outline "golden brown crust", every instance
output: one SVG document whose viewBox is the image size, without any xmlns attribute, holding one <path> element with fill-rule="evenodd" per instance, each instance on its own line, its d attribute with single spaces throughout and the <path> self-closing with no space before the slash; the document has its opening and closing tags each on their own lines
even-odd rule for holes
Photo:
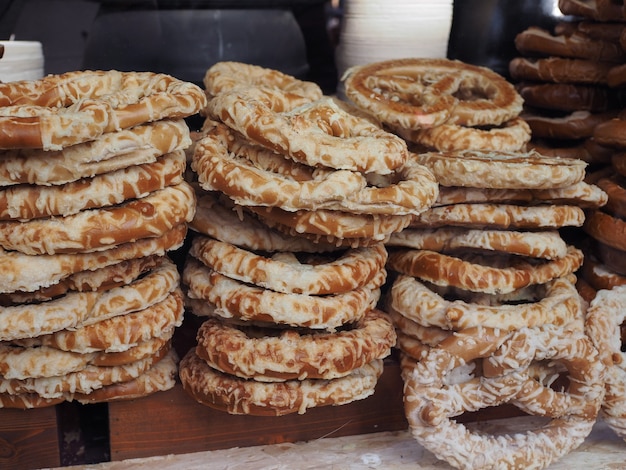
<svg viewBox="0 0 626 470">
<path fill-rule="evenodd" d="M 439 293 L 420 282 L 412 276 L 400 275 L 391 286 L 392 305 L 395 310 L 425 326 L 435 326 L 446 329 L 458 330 L 482 325 L 488 327 L 512 330 L 526 326 L 538 326 L 548 323 L 562 326 L 582 317 L 583 310 L 583 302 L 576 289 L 574 275 L 556 279 L 546 284 L 531 286 L 511 295 L 500 296 L 463 292 L 464 298 L 459 297 L 448 300 L 444 292 Z M 506 303 L 507 299 L 512 297 L 513 303 Z"/>
<path fill-rule="evenodd" d="M 78 71 L 57 75 L 49 75 L 39 80 L 15 82 L 0 84 L 0 107 L 0 120 L 2 130 L 0 134 L 0 147 L 5 149 L 18 148 L 41 148 L 45 150 L 56 150 L 100 137 L 104 133 L 132 127 L 136 125 L 168 118 L 182 118 L 195 114 L 206 106 L 206 96 L 198 86 L 178 80 L 168 75 L 147 72 L 91 71 Z"/>
<path fill-rule="evenodd" d="M 626 66 L 623 64 L 619 65 L 614 65 L 609 71 L 607 77 L 607 85 L 613 88 L 617 88 L 623 86 L 626 82 Z"/>
<path fill-rule="evenodd" d="M 596 240 L 593 246 L 593 253 L 598 259 L 601 262 L 610 270 L 622 275 L 626 276 L 626 251 L 613 247 Z"/>
<path fill-rule="evenodd" d="M 613 175 L 608 178 L 602 178 L 597 181 L 597 185 L 607 194 L 608 199 L 607 203 L 602 208 L 607 212 L 621 218 L 626 218 L 626 189 L 624 181 L 624 178 L 619 175 Z"/>
<path fill-rule="evenodd" d="M 533 139 L 549 139 L 570 140 L 585 139 L 593 136 L 596 126 L 615 117 L 616 112 L 595 113 L 585 110 L 576 110 L 565 115 L 556 117 L 547 116 L 541 113 L 525 111 L 522 116 L 530 127 Z"/>
<path fill-rule="evenodd" d="M 464 150 L 440 152 L 426 152 L 417 155 L 418 161 L 432 171 L 440 185 L 448 187 L 469 187 L 503 189 L 541 189 L 560 188 L 570 186 L 583 180 L 585 176 L 586 163 L 581 161 L 549 157 L 542 155 L 537 152 L 508 151 L 492 149 L 483 151 L 477 150 Z"/>
<path fill-rule="evenodd" d="M 618 149 L 626 149 L 626 140 L 624 137 L 626 130 L 626 120 L 617 117 L 597 125 L 594 130 L 593 137 L 599 144 Z"/>
<path fill-rule="evenodd" d="M 407 130 L 395 128 L 395 132 L 406 140 L 423 146 L 443 152 L 465 150 L 478 150 L 519 151 L 524 149 L 531 137 L 531 131 L 529 126 L 522 118 L 516 117 L 497 126 L 471 127 L 447 122 L 431 128 L 418 130 Z"/>
<path fill-rule="evenodd" d="M 6 393 L 0 393 L 0 408 L 13 409 L 34 409 L 47 407 L 56 405 L 66 401 L 65 397 L 49 398 L 45 398 L 35 393 L 12 394 Z"/>
<path fill-rule="evenodd" d="M 543 28 L 532 26 L 516 35 L 515 45 L 519 53 L 525 56 L 553 56 L 569 58 L 606 61 L 620 63 L 624 61 L 626 54 L 622 48 L 615 42 L 591 38 L 577 30 L 568 35 L 560 34 L 553 34 Z"/>
<path fill-rule="evenodd" d="M 321 166 L 338 170 L 342 169 L 366 173 L 386 174 L 401 166 L 408 157 L 405 141 L 384 130 L 369 120 L 346 111 L 343 106 L 330 97 L 325 97 L 286 112 L 279 112 L 272 109 L 257 89 L 250 88 L 221 94 L 210 100 L 208 107 L 209 115 L 244 135 L 250 140 L 296 161 L 311 166 Z"/>
<path fill-rule="evenodd" d="M 580 275 L 589 285 L 594 291 L 596 291 L 604 289 L 609 290 L 617 286 L 626 284 L 626 276 L 620 274 L 612 271 L 598 260 L 591 254 L 586 254 L 584 262 L 581 270 Z"/>
<path fill-rule="evenodd" d="M 559 83 L 577 83 L 600 84 L 607 84 L 607 78 L 609 71 L 613 66 L 613 64 L 591 59 L 586 60 L 580 59 L 572 59 L 560 57 L 547 57 L 543 58 L 521 57 L 515 57 L 509 63 L 509 71 L 512 78 L 517 81 L 537 81 Z"/>
<path fill-rule="evenodd" d="M 600 22 L 622 21 L 626 20 L 624 6 L 618 2 L 611 0 L 558 0 L 558 7 L 564 15 L 572 15 Z M 584 27 L 580 29 L 585 31 Z"/>
<path fill-rule="evenodd" d="M 442 227 L 433 229 L 407 229 L 391 235 L 390 239 L 385 244 L 386 248 L 397 247 L 402 247 L 421 250 L 428 250 L 446 253 L 467 249 L 483 252 L 499 252 L 536 258 L 550 259 L 561 258 L 567 254 L 567 247 L 559 232 L 555 230 L 529 231 L 496 230 L 484 229 L 471 229 L 460 227 Z"/>
<path fill-rule="evenodd" d="M 313 82 L 300 80 L 292 76 L 279 71 L 255 65 L 232 61 L 221 61 L 211 66 L 206 72 L 203 81 L 206 91 L 210 97 L 225 92 L 229 92 L 236 88 L 251 86 L 260 87 L 266 87 L 279 90 L 287 96 L 294 107 L 308 101 L 314 101 L 322 97 L 323 93 L 319 86 Z"/>
<path fill-rule="evenodd" d="M 334 254 L 312 256 L 309 260 L 305 259 L 299 260 L 294 253 L 276 253 L 266 256 L 257 254 L 237 247 L 231 244 L 206 237 L 198 236 L 192 242 L 189 253 L 208 267 L 230 278 L 256 285 L 279 292 L 313 295 L 335 294 L 348 291 L 365 285 L 371 281 L 380 270 L 384 268 L 388 256 L 383 244 L 357 249 L 350 249 Z"/>
<path fill-rule="evenodd" d="M 499 125 L 517 116 L 522 110 L 522 100 L 512 85 L 501 76 L 486 68 L 447 59 L 410 58 L 406 59 L 395 59 L 354 67 L 346 71 L 343 78 L 346 94 L 357 106 L 371 113 L 383 122 L 395 128 L 414 130 L 433 128 L 447 121 L 463 126 Z"/>
<path fill-rule="evenodd" d="M 601 243 L 622 251 L 626 251 L 626 222 L 620 218 L 613 216 L 599 209 L 590 212 L 587 217 L 583 226 L 583 229 L 588 235 Z"/>
<path fill-rule="evenodd" d="M 223 320 L 209 318 L 200 326 L 197 336 L 198 344 L 194 352 L 210 366 L 224 373 L 247 379 L 269 382 L 299 379 L 332 379 L 345 376 L 376 359 L 382 359 L 389 355 L 396 339 L 394 327 L 386 314 L 378 310 L 371 310 L 360 320 L 335 333 L 319 332 L 301 333 L 294 329 L 281 329 L 263 328 L 258 332 L 253 328 L 250 332 L 242 325 L 230 325 Z"/>
<path fill-rule="evenodd" d="M 536 108 L 570 112 L 584 110 L 596 113 L 601 113 L 621 109 L 626 98 L 621 90 L 598 85 L 588 85 L 541 83 L 524 83 L 518 85 L 518 89 L 526 105 Z"/>
<path fill-rule="evenodd" d="M 265 416 L 279 416 L 292 413 L 302 414 L 312 407 L 335 405 L 341 405 L 365 398 L 374 392 L 374 388 L 383 370 L 382 360 L 377 360 L 355 371 L 347 376 L 330 380 L 317 379 L 293 380 L 282 382 L 269 383 L 240 379 L 214 370 L 198 357 L 192 348 L 181 361 L 179 374 L 185 391 L 199 403 L 233 414 L 239 414 Z"/>
<path fill-rule="evenodd" d="M 126 201 L 120 205 L 86 210 L 61 218 L 51 218 L 33 219 L 25 222 L 13 221 L 0 221 L 0 245 L 7 250 L 13 250 L 32 255 L 98 251 L 144 238 L 155 237 L 162 235 L 176 226 L 191 221 L 195 210 L 195 194 L 190 185 L 183 181 L 177 185 L 158 190 L 139 199 Z"/>
<path fill-rule="evenodd" d="M 582 226 L 585 221 L 585 213 L 580 207 L 569 205 L 544 204 L 531 206 L 524 206 L 509 204 L 469 203 L 471 204 L 457 204 L 446 206 L 434 207 L 413 218 L 409 227 L 418 228 L 433 228 L 448 225 L 475 228 L 488 227 L 494 229 L 518 229 L 557 228 L 569 226 Z"/>
<path fill-rule="evenodd" d="M 1 287 L 2 293 L 10 293 L 18 291 L 31 292 L 43 287 L 54 285 L 72 274 L 84 271 L 91 271 L 127 260 L 153 255 L 163 256 L 169 251 L 174 250 L 182 246 L 187 230 L 186 224 L 180 224 L 159 237 L 148 238 L 119 245 L 107 250 L 88 253 L 73 253 L 54 255 L 27 255 L 17 252 L 11 252 L 0 249 L 0 271 L 3 281 Z"/>
<path fill-rule="evenodd" d="M 183 281 L 189 288 L 187 294 L 190 298 L 202 300 L 216 306 L 215 314 L 227 318 L 233 318 L 248 321 L 272 322 L 278 324 L 332 330 L 346 323 L 359 320 L 368 311 L 375 306 L 380 296 L 380 287 L 386 279 L 386 271 L 382 270 L 365 286 L 339 294 L 321 296 L 275 292 L 254 286 L 249 286 L 211 270 L 193 258 L 189 258 L 183 270 Z"/>
<path fill-rule="evenodd" d="M 566 255 L 560 258 L 549 260 L 541 260 L 524 257 L 512 257 L 506 254 L 475 255 L 467 254 L 447 254 L 430 250 L 397 249 L 390 252 L 387 268 L 440 286 L 450 286 L 469 291 L 496 294 L 508 293 L 537 284 L 544 284 L 556 278 L 564 277 L 577 271 L 583 263 L 583 254 L 581 250 L 570 246 Z"/>
<path fill-rule="evenodd" d="M 129 167 L 73 182 L 54 186 L 19 185 L 0 190 L 0 220 L 17 220 L 26 221 L 30 219 L 54 216 L 66 216 L 85 210 L 119 204 L 126 200 L 140 198 L 149 193 L 183 182 L 183 174 L 186 163 L 184 150 L 159 157 L 155 162 Z"/>
</svg>

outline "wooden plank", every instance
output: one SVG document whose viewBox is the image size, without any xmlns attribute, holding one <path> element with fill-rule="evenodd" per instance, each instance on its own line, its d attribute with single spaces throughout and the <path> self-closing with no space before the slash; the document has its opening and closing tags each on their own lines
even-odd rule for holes
<svg viewBox="0 0 626 470">
<path fill-rule="evenodd" d="M 333 437 L 297 443 L 286 443 L 253 447 L 225 449 L 178 455 L 168 455 L 103 463 L 98 465 L 72 467 L 66 470 L 144 470 L 148 469 L 171 470 L 204 470 L 209 467 L 213 470 L 242 469 L 289 469 L 310 470 L 323 468 L 340 469 L 448 470 L 453 470 L 451 466 L 439 460 L 430 452 L 424 448 L 406 431 L 392 431 L 354 436 Z M 579 447 L 551 464 L 549 470 L 623 469 L 626 461 L 626 444 L 604 422 L 598 421 L 591 433 Z M 499 423 L 494 421 L 492 425 L 506 428 L 509 432 L 526 430 L 527 425 L 538 426 L 545 424 L 538 418 L 517 417 Z"/>
<path fill-rule="evenodd" d="M 5 409 L 0 409 L 0 468 L 4 470 L 26 470 L 45 467 L 55 467 L 60 465 L 60 458 L 56 407 L 45 407 L 45 408 L 25 410 Z"/>
<path fill-rule="evenodd" d="M 366 399 L 336 407 L 323 407 L 310 409 L 302 415 L 294 414 L 278 417 L 263 417 L 231 415 L 197 403 L 178 385 L 173 389 L 134 401 L 111 403 L 109 407 L 109 421 L 111 461 L 171 454 L 178 454 L 220 449 L 312 440 L 330 436 L 335 437 L 405 429 L 407 425 L 402 403 L 402 383 L 397 362 L 389 359 L 374 394 Z"/>
</svg>

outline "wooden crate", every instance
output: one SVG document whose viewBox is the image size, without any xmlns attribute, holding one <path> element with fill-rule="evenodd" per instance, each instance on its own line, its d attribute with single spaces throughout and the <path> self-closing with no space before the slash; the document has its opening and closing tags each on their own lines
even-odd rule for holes
<svg viewBox="0 0 626 470">
<path fill-rule="evenodd" d="M 46 408 L 26 410 L 0 409 L 0 468 L 4 470 L 26 470 L 45 467 L 57 467 L 61 464 L 60 457 L 57 418 L 57 407 L 46 407 Z"/>
<path fill-rule="evenodd" d="M 385 362 L 385 369 L 374 394 L 368 398 L 341 406 L 312 408 L 302 415 L 294 414 L 278 417 L 266 417 L 231 415 L 197 403 L 178 384 L 174 389 L 137 400 L 109 404 L 109 424 L 111 461 L 126 459 L 260 445 L 304 441 L 326 437 L 336 437 L 406 429 L 407 425 L 402 403 L 402 384 L 397 361 L 391 358 Z"/>
</svg>

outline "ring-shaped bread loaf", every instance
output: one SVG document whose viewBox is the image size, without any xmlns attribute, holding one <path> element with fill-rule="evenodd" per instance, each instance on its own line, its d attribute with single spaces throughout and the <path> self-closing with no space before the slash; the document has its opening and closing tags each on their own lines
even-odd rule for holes
<svg viewBox="0 0 626 470">
<path fill-rule="evenodd" d="M 342 77 L 347 97 L 360 108 L 366 110 L 391 127 L 414 130 L 433 128 L 447 122 L 463 126 L 499 125 L 516 117 L 522 111 L 522 100 L 515 88 L 500 75 L 487 68 L 448 59 L 434 58 L 408 58 L 389 60 L 351 67 Z"/>
<path fill-rule="evenodd" d="M 333 333 L 323 332 L 301 332 L 291 328 L 279 329 L 263 328 L 260 335 L 256 334 L 253 326 L 250 333 L 242 324 L 230 324 L 217 318 L 209 318 L 198 328 L 196 354 L 213 368 L 238 377 L 266 382 L 272 382 L 299 379 L 332 379 L 345 376 L 376 359 L 382 359 L 390 354 L 396 340 L 396 334 L 392 323 L 383 311 L 372 309 L 360 320 Z"/>
<path fill-rule="evenodd" d="M 448 152 L 429 152 L 417 154 L 417 160 L 431 170 L 439 183 L 443 186 L 450 187 L 465 187 L 507 189 L 530 189 L 534 190 L 564 188 L 583 181 L 587 165 L 585 162 L 562 158 L 547 157 L 535 151 L 523 152 L 511 152 L 495 150 L 485 151 L 461 150 Z"/>
<path fill-rule="evenodd" d="M 193 239 L 189 253 L 208 267 L 230 278 L 250 284 L 254 284 L 277 292 L 316 295 L 335 294 L 348 291 L 365 285 L 376 276 L 379 271 L 384 268 L 387 260 L 387 252 L 383 244 L 342 251 L 335 254 L 316 255 L 300 261 L 295 253 L 287 252 L 272 253 L 265 255 L 252 252 L 228 243 L 206 237 L 198 236 Z"/>
<path fill-rule="evenodd" d="M 326 97 L 284 112 L 274 110 L 266 97 L 269 92 L 251 88 L 244 90 L 240 89 L 221 94 L 210 100 L 207 108 L 211 117 L 222 122 L 245 136 L 250 140 L 296 161 L 311 166 L 321 166 L 338 170 L 342 169 L 365 173 L 388 174 L 403 164 L 409 156 L 405 140 L 386 131 L 368 119 L 346 111 L 342 105 L 332 98 Z"/>
<path fill-rule="evenodd" d="M 357 321 L 376 305 L 380 297 L 380 289 L 386 278 L 386 271 L 381 270 L 367 285 L 339 294 L 321 296 L 276 292 L 255 286 L 251 286 L 222 275 L 210 269 L 194 258 L 189 258 L 184 268 L 182 278 L 184 283 L 188 288 L 187 295 L 192 299 L 200 300 L 215 306 L 214 314 L 224 317 L 248 321 L 267 322 L 298 327 L 333 330 L 349 322 Z"/>
<path fill-rule="evenodd" d="M 514 257 L 507 254 L 472 254 L 462 253 L 448 254 L 433 250 L 401 249 L 390 250 L 387 266 L 388 269 L 418 278 L 423 281 L 444 287 L 448 286 L 474 292 L 481 292 L 489 294 L 507 294 L 532 285 L 544 284 L 550 281 L 576 272 L 583 265 L 583 252 L 574 246 L 569 246 L 566 255 L 558 259 L 546 260 L 518 256 Z"/>
<path fill-rule="evenodd" d="M 59 75 L 49 75 L 39 80 L 11 82 L 0 84 L 0 148 L 40 148 L 46 150 L 58 150 L 68 146 L 95 139 L 107 132 L 117 131 L 148 122 L 169 118 L 173 119 L 187 117 L 197 113 L 206 106 L 207 96 L 197 85 L 179 80 L 168 75 L 149 72 L 122 72 L 114 71 L 83 71 L 69 72 Z"/>
<path fill-rule="evenodd" d="M 577 292 L 573 275 L 555 279 L 543 285 L 536 285 L 511 294 L 485 296 L 466 293 L 465 298 L 450 298 L 443 293 L 438 293 L 412 276 L 398 275 L 391 288 L 392 304 L 393 308 L 405 316 L 425 326 L 434 326 L 450 330 L 457 330 L 482 325 L 488 327 L 499 328 L 511 330 L 527 326 L 531 327 L 547 323 L 558 325 L 565 325 L 580 317 L 584 309 L 583 300 Z M 473 298 L 482 302 L 473 302 Z M 514 302 L 508 303 L 510 297 Z"/>
<path fill-rule="evenodd" d="M 347 376 L 329 380 L 317 379 L 292 380 L 269 383 L 252 380 L 247 380 L 223 373 L 209 367 L 207 363 L 198 357 L 192 348 L 181 361 L 179 374 L 184 390 L 199 403 L 233 414 L 265 416 L 279 416 L 293 413 L 304 414 L 309 408 L 331 405 L 341 405 L 365 398 L 373 394 L 375 386 L 383 370 L 383 360 L 376 360 L 354 371 Z"/>
</svg>

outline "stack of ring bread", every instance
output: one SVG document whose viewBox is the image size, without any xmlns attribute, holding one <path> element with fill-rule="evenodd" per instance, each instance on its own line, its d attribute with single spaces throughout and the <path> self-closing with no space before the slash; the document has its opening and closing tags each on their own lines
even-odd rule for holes
<svg viewBox="0 0 626 470">
<path fill-rule="evenodd" d="M 509 72 L 525 102 L 523 116 L 532 129 L 532 147 L 545 154 L 565 156 L 584 160 L 594 167 L 603 167 L 608 163 L 613 152 L 605 146 L 606 139 L 595 134 L 596 127 L 604 122 L 617 118 L 626 103 L 626 26 L 623 8 L 616 2 L 605 0 L 584 1 L 580 0 L 559 0 L 558 5 L 561 12 L 569 18 L 558 23 L 552 31 L 532 26 L 519 33 L 514 40 L 519 55 L 509 62 Z"/>
<path fill-rule="evenodd" d="M 607 194 L 595 185 L 585 182 L 586 162 L 574 159 L 551 157 L 521 148 L 514 150 L 499 147 L 497 138 L 490 149 L 449 150 L 427 149 L 417 154 L 418 161 L 430 169 L 440 185 L 438 198 L 431 208 L 412 218 L 410 225 L 387 240 L 390 287 L 381 304 L 396 325 L 404 385 L 405 412 L 414 438 L 427 449 L 456 468 L 543 468 L 580 445 L 591 431 L 600 409 L 604 393 L 603 375 L 604 368 L 594 344 L 586 334 L 584 323 L 587 303 L 577 290 L 576 274 L 583 262 L 583 251 L 565 239 L 560 231 L 568 227 L 582 227 L 585 217 L 584 208 L 596 209 L 607 203 Z M 393 128 L 406 116 L 425 116 L 442 97 L 418 81 L 429 75 L 423 70 L 432 60 L 411 59 L 364 66 L 346 74 L 345 91 L 355 104 Z M 545 424 L 530 425 L 526 432 L 493 434 L 476 431 L 456 420 L 461 414 L 508 403 L 527 415 L 547 417 Z M 497 109 L 489 96 L 466 102 L 451 94 L 448 114 L 453 116 L 458 108 Z M 449 74 L 463 76 L 467 66 L 448 61 Z M 436 70 L 436 84 L 446 83 L 447 75 Z M 507 94 L 516 94 L 512 84 L 499 85 Z M 370 70 L 376 79 L 353 78 Z M 375 107 L 370 100 L 384 86 L 385 94 L 378 96 Z M 426 130 L 433 124 L 429 117 L 425 122 Z M 426 97 L 414 96 L 422 90 Z M 420 133 L 418 121 L 413 131 Z M 555 379 L 560 388 L 551 386 Z"/>
<path fill-rule="evenodd" d="M 219 62 L 206 71 L 205 86 L 209 100 L 201 136 L 195 143 L 192 159 L 198 203 L 192 227 L 193 237 L 182 279 L 190 312 L 205 318 L 197 334 L 197 344 L 180 362 L 180 376 L 184 389 L 199 402 L 235 414 L 276 415 L 303 413 L 310 407 L 348 403 L 371 395 L 382 371 L 383 361 L 397 341 L 394 327 L 387 314 L 376 309 L 386 277 L 387 252 L 383 242 L 410 223 L 412 217 L 426 210 L 437 198 L 439 188 L 431 172 L 410 154 L 403 139 L 383 130 L 376 121 L 327 96 L 315 85 L 262 67 L 234 62 Z"/>
<path fill-rule="evenodd" d="M 184 180 L 185 148 L 192 144 L 185 118 L 199 112 L 207 104 L 203 89 L 162 74 L 109 71 L 83 71 L 49 76 L 37 81 L 23 81 L 0 84 L 0 347 L 0 407 L 33 408 L 74 400 L 87 403 L 138 397 L 174 386 L 178 361 L 170 342 L 175 328 L 182 323 L 183 303 L 179 272 L 167 253 L 181 247 L 196 209 L 193 187 Z"/>
</svg>

